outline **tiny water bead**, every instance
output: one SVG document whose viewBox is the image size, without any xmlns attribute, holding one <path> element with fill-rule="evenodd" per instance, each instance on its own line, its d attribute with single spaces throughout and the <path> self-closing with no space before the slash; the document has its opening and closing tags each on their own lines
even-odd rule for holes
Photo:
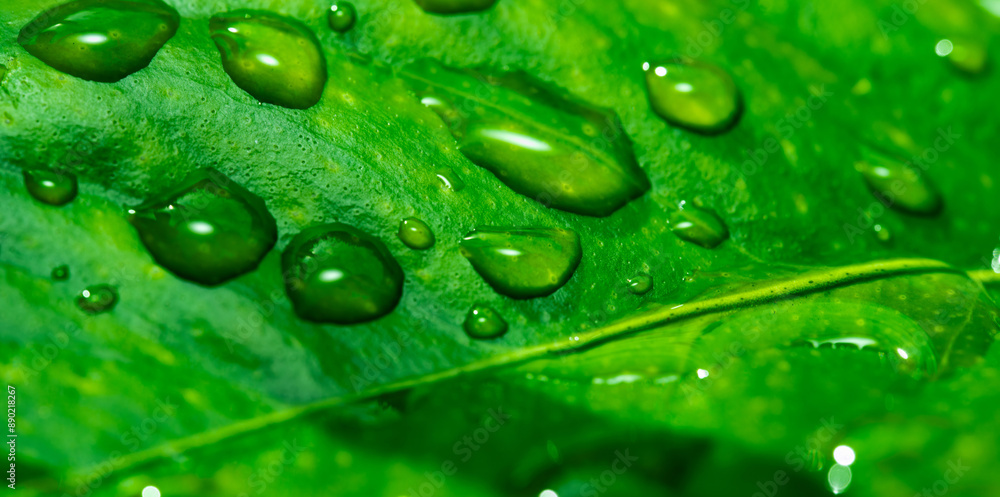
<svg viewBox="0 0 1000 497">
<path fill-rule="evenodd" d="M 68 265 L 63 264 L 52 269 L 51 274 L 51 278 L 56 281 L 64 281 L 69 278 L 70 272 Z"/>
<path fill-rule="evenodd" d="M 985 45 L 979 42 L 969 40 L 949 39 L 942 39 L 936 44 L 935 49 L 936 54 L 941 57 L 947 57 L 950 63 L 957 69 L 962 72 L 971 76 L 979 75 L 984 72 L 988 65 L 988 58 L 987 49 Z"/>
<path fill-rule="evenodd" d="M 855 164 L 855 168 L 862 174 L 870 190 L 880 202 L 891 208 L 911 214 L 923 216 L 933 216 L 939 213 L 943 207 L 942 197 L 925 173 L 890 156 L 866 147 L 862 152 L 863 158 Z"/>
<path fill-rule="evenodd" d="M 23 173 L 25 186 L 31 196 L 39 201 L 52 206 L 62 206 L 74 200 L 78 192 L 78 183 L 77 178 L 74 174 L 67 172 L 60 172 L 44 169 L 25 169 Z"/>
<path fill-rule="evenodd" d="M 497 0 L 414 0 L 425 12 L 437 14 L 456 14 L 476 12 L 488 9 L 494 5 Z"/>
<path fill-rule="evenodd" d="M 460 243 L 461 252 L 485 281 L 499 293 L 515 299 L 529 299 L 550 295 L 563 286 L 570 278 L 580 263 L 582 252 L 579 235 L 570 230 L 546 228 L 518 228 L 486 227 L 471 231 Z"/>
<path fill-rule="evenodd" d="M 489 306 L 481 305 L 476 305 L 470 309 L 463 324 L 463 328 L 470 337 L 477 339 L 491 339 L 499 337 L 505 334 L 508 329 L 508 324 L 499 313 Z"/>
<path fill-rule="evenodd" d="M 129 210 L 129 220 L 136 229 L 140 239 L 157 263 L 179 277 L 203 285 L 214 286 L 253 270 L 278 239 L 276 222 L 261 199 L 215 169 L 208 168 L 191 173 L 178 187 L 151 198 L 141 205 Z"/>
<path fill-rule="evenodd" d="M 398 234 L 399 239 L 408 247 L 415 250 L 425 250 L 431 248 L 435 242 L 435 237 L 432 230 L 428 225 L 418 218 L 411 217 L 405 219 L 400 222 Z"/>
<path fill-rule="evenodd" d="M 370 321 L 386 315 L 394 309 L 401 298 L 404 279 L 403 271 L 393 256 L 379 239 L 353 227 L 342 223 L 332 223 L 306 229 L 295 236 L 283 252 L 282 265 L 286 290 L 297 314 L 304 319 L 320 323 L 353 324 Z"/>
<path fill-rule="evenodd" d="M 607 216 L 647 191 L 650 186 L 648 178 L 636 162 L 631 143 L 614 112 L 577 102 L 564 91 L 517 72 L 496 75 L 447 69 L 429 61 L 420 61 L 409 66 L 400 74 L 411 84 L 423 103 L 440 116 L 458 143 L 460 152 L 477 165 L 489 171 L 509 188 L 545 206 L 584 215 Z"/>
<path fill-rule="evenodd" d="M 76 0 L 44 11 L 22 28 L 17 41 L 30 53 L 57 70 L 87 80 L 102 82 L 115 82 L 147 66 L 161 48 L 175 33 L 179 25 L 179 15 L 173 8 L 158 0 Z"/>
<path fill-rule="evenodd" d="M 639 273 L 627 279 L 627 287 L 629 292 L 635 295 L 642 295 L 648 292 L 653 287 L 653 280 L 650 275 L 643 273 Z"/>
<path fill-rule="evenodd" d="M 737 121 L 741 112 L 741 98 L 733 79 L 727 72 L 717 66 L 704 62 L 680 58 L 657 64 L 644 63 L 643 68 L 645 72 L 647 88 L 652 109 L 661 117 L 672 124 L 707 134 L 716 134 L 730 129 Z"/>
<path fill-rule="evenodd" d="M 327 18 L 328 24 L 333 31 L 340 33 L 344 33 L 350 30 L 356 23 L 357 14 L 355 6 L 348 2 L 335 2 L 327 12 Z"/>
<path fill-rule="evenodd" d="M 728 229 L 722 220 L 713 212 L 682 201 L 680 209 L 673 213 L 670 218 L 671 230 L 674 234 L 683 240 L 694 243 L 705 248 L 715 248 L 729 237 Z"/>
<path fill-rule="evenodd" d="M 439 182 L 439 185 L 442 190 L 453 192 L 459 192 L 465 188 L 465 183 L 459 175 L 449 168 L 441 168 L 436 170 L 434 174 Z"/>
<path fill-rule="evenodd" d="M 211 36 L 221 55 L 223 67 L 234 83 L 260 102 L 296 109 L 305 109 L 317 103 L 321 97 L 327 80 L 327 66 L 320 44 L 314 33 L 306 26 L 298 21 L 265 11 L 247 10 L 237 10 L 213 16 L 209 24 Z"/>
<path fill-rule="evenodd" d="M 119 297 L 117 291 L 113 286 L 105 284 L 99 284 L 88 287 L 81 292 L 76 299 L 76 304 L 79 309 L 88 314 L 97 314 L 111 310 L 116 304 Z"/>
</svg>

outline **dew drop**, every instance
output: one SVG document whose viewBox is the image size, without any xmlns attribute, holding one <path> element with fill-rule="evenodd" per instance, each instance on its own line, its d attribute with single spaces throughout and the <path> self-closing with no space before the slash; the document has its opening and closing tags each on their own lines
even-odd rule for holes
<svg viewBox="0 0 1000 497">
<path fill-rule="evenodd" d="M 76 297 L 76 305 L 84 312 L 88 314 L 97 314 L 111 310 L 116 304 L 119 298 L 117 291 L 113 286 L 105 284 L 98 284 L 86 288 Z"/>
<path fill-rule="evenodd" d="M 78 183 L 75 175 L 68 172 L 59 172 L 42 169 L 24 169 L 23 174 L 26 188 L 33 198 L 48 205 L 61 206 L 70 202 L 78 195 Z"/>
<path fill-rule="evenodd" d="M 862 152 L 863 159 L 855 164 L 856 169 L 862 174 L 870 190 L 884 205 L 911 214 L 923 216 L 935 216 L 943 209 L 943 202 L 940 194 L 926 175 L 905 164 L 900 160 L 866 147 Z"/>
<path fill-rule="evenodd" d="M 473 267 L 494 290 L 501 294 L 517 299 L 528 299 L 547 296 L 559 289 L 568 281 L 579 264 L 582 254 L 579 236 L 571 230 L 544 228 L 515 228 L 485 227 L 470 232 L 461 242 L 461 252 L 470 262 Z"/>
<path fill-rule="evenodd" d="M 952 65 L 954 67 L 961 72 L 971 76 L 982 74 L 988 66 L 988 55 L 986 46 L 982 43 L 971 40 L 949 39 L 942 39 L 936 44 L 935 49 L 936 54 L 941 57 L 946 57 Z"/>
<path fill-rule="evenodd" d="M 652 109 L 661 117 L 672 124 L 706 134 L 717 134 L 730 129 L 738 120 L 741 110 L 741 98 L 732 77 L 725 71 L 717 66 L 704 62 L 681 58 L 655 64 L 645 63 L 646 82 Z"/>
<path fill-rule="evenodd" d="M 411 217 L 402 220 L 399 226 L 398 236 L 401 241 L 408 247 L 415 250 L 425 250 L 431 248 L 435 242 L 435 237 L 432 230 L 428 225 L 418 218 Z"/>
<path fill-rule="evenodd" d="M 56 281 L 64 281 L 69 278 L 70 272 L 68 265 L 63 264 L 52 269 L 51 274 L 51 278 Z"/>
<path fill-rule="evenodd" d="M 281 258 L 286 290 L 298 315 L 305 320 L 324 323 L 353 324 L 370 321 L 386 315 L 396 307 L 402 295 L 404 276 L 399 264 L 379 239 L 346 224 L 334 223 L 305 229 L 292 239 Z"/>
<path fill-rule="evenodd" d="M 457 141 L 461 152 L 474 163 L 492 173 L 509 188 L 545 206 L 584 215 L 607 216 L 648 190 L 650 185 L 647 177 L 635 160 L 631 143 L 613 111 L 592 107 L 574 100 L 563 90 L 538 81 L 522 73 L 507 73 L 496 76 L 470 71 L 457 71 L 443 68 L 428 60 L 408 66 L 402 74 L 413 86 L 422 103 L 439 115 Z"/>
<path fill-rule="evenodd" d="M 435 176 L 439 182 L 440 188 L 445 191 L 458 192 L 465 188 L 465 184 L 461 177 L 455 173 L 451 168 L 440 168 L 435 171 Z"/>
<path fill-rule="evenodd" d="M 318 40 L 313 32 L 299 21 L 263 11 L 249 10 L 238 10 L 213 16 L 210 21 L 210 33 L 221 55 L 223 67 L 235 84 L 259 101 L 295 109 L 305 109 L 317 103 L 321 97 L 327 80 L 326 62 Z"/>
<path fill-rule="evenodd" d="M 348 31 L 355 25 L 357 17 L 356 9 L 354 5 L 348 2 L 336 2 L 330 8 L 327 13 L 327 18 L 328 24 L 333 31 L 340 33 L 344 33 Z"/>
<path fill-rule="evenodd" d="M 179 277 L 203 285 L 214 286 L 253 270 L 278 239 L 276 221 L 268 211 L 262 199 L 236 183 L 215 169 L 207 168 L 190 174 L 180 185 L 171 190 L 151 198 L 141 205 L 129 210 L 129 220 L 136 229 L 140 239 L 157 263 Z"/>
<path fill-rule="evenodd" d="M 505 334 L 508 329 L 508 324 L 497 311 L 490 307 L 485 305 L 476 305 L 470 309 L 466 317 L 463 325 L 464 329 L 469 336 L 476 339 L 491 339 L 499 337 Z"/>
<path fill-rule="evenodd" d="M 725 224 L 714 212 L 683 202 L 681 208 L 673 213 L 670 218 L 671 230 L 674 234 L 683 240 L 694 243 L 705 248 L 715 248 L 729 237 L 729 233 Z"/>
<path fill-rule="evenodd" d="M 642 295 L 648 292 L 653 287 L 653 280 L 650 275 L 643 273 L 639 273 L 627 280 L 627 287 L 630 293 L 637 295 Z"/>
<path fill-rule="evenodd" d="M 147 66 L 159 50 L 175 33 L 179 24 L 179 16 L 173 8 L 158 0 L 76 0 L 44 11 L 22 28 L 17 41 L 30 53 L 57 70 L 87 80 L 102 82 L 115 82 Z"/>
<path fill-rule="evenodd" d="M 443 14 L 458 14 L 476 12 L 485 10 L 493 6 L 497 0 L 414 0 L 426 13 Z"/>
<path fill-rule="evenodd" d="M 879 224 L 873 226 L 876 237 L 880 242 L 887 243 L 892 240 L 892 235 L 890 231 L 885 227 Z"/>
</svg>

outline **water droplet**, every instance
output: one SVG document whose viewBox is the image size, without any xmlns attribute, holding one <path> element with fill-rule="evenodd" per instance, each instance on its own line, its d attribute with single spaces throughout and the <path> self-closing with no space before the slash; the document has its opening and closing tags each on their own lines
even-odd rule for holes
<svg viewBox="0 0 1000 497">
<path fill-rule="evenodd" d="M 464 329 L 469 336 L 476 339 L 490 339 L 499 337 L 505 334 L 508 329 L 508 324 L 497 311 L 490 307 L 485 305 L 476 305 L 469 310 L 463 325 Z"/>
<path fill-rule="evenodd" d="M 446 191 L 459 192 L 465 188 L 465 183 L 451 168 L 442 168 L 435 171 L 435 177 L 439 180 L 441 189 Z"/>
<path fill-rule="evenodd" d="M 883 226 L 879 224 L 875 224 L 873 227 L 876 237 L 879 241 L 887 243 L 891 241 L 892 237 L 891 233 L 888 229 Z"/>
<path fill-rule="evenodd" d="M 398 234 L 399 239 L 408 247 L 415 250 L 425 250 L 431 248 L 435 242 L 435 238 L 433 232 L 429 226 L 421 220 L 417 218 L 410 217 L 403 220 L 400 224 Z"/>
<path fill-rule="evenodd" d="M 490 76 L 470 71 L 453 71 L 425 61 L 409 66 L 402 75 L 411 83 L 424 104 L 440 116 L 458 142 L 459 150 L 474 163 L 488 170 L 511 189 L 546 206 L 583 215 L 607 216 L 650 188 L 648 179 L 635 160 L 631 143 L 613 111 L 596 108 L 575 101 L 562 90 L 540 82 L 522 73 L 512 73 Z"/>
<path fill-rule="evenodd" d="M 321 97 L 327 80 L 326 62 L 318 40 L 313 32 L 306 26 L 298 21 L 263 11 L 249 10 L 237 10 L 213 16 L 210 21 L 211 36 L 221 55 L 224 68 L 235 84 L 259 101 L 295 109 L 305 109 L 317 103 Z"/>
<path fill-rule="evenodd" d="M 81 292 L 76 299 L 76 305 L 83 311 L 88 314 L 97 314 L 111 310 L 116 304 L 119 298 L 117 291 L 113 286 L 105 284 L 99 284 L 88 287 Z"/>
<path fill-rule="evenodd" d="M 694 243 L 705 248 L 714 248 L 727 239 L 729 235 L 728 229 L 724 223 L 714 212 L 683 202 L 681 208 L 673 213 L 670 219 L 671 229 L 673 233 L 683 240 Z"/>
<path fill-rule="evenodd" d="M 497 0 L 414 0 L 425 12 L 437 14 L 457 14 L 475 12 L 485 10 L 493 6 Z"/>
<path fill-rule="evenodd" d="M 940 194 L 926 175 L 901 161 L 874 150 L 866 148 L 862 151 L 863 159 L 854 166 L 863 176 L 873 194 L 886 206 L 915 215 L 930 216 L 938 214 L 943 209 L 943 202 Z"/>
<path fill-rule="evenodd" d="M 147 66 L 159 50 L 175 33 L 179 24 L 179 16 L 174 9 L 158 0 L 76 0 L 44 11 L 21 29 L 18 41 L 28 52 L 57 70 L 87 80 L 102 82 L 115 82 Z"/>
<path fill-rule="evenodd" d="M 469 260 L 473 267 L 493 289 L 502 294 L 517 299 L 529 299 L 550 295 L 564 285 L 570 278 L 580 262 L 582 253 L 579 236 L 571 230 L 543 228 L 512 228 L 488 227 L 472 231 L 461 241 L 461 252 Z"/>
<path fill-rule="evenodd" d="M 729 74 L 717 66 L 704 62 L 687 59 L 675 59 L 658 64 L 644 63 L 648 93 L 652 109 L 661 117 L 672 124 L 703 133 L 712 134 L 720 133 L 729 129 L 737 123 L 741 110 L 741 99 L 735 84 Z"/>
<path fill-rule="evenodd" d="M 348 2 L 336 2 L 330 8 L 327 13 L 327 18 L 330 28 L 336 32 L 340 33 L 344 33 L 348 31 L 355 25 L 357 16 L 356 9 L 354 5 Z"/>
<path fill-rule="evenodd" d="M 33 198 L 48 205 L 59 206 L 69 203 L 78 195 L 78 184 L 76 176 L 71 173 L 40 169 L 24 169 L 23 174 L 26 188 Z"/>
<path fill-rule="evenodd" d="M 986 46 L 982 43 L 970 40 L 950 39 L 942 39 L 935 45 L 935 51 L 938 56 L 947 57 L 953 66 L 960 71 L 966 74 L 974 76 L 983 73 L 988 64 L 988 55 Z"/>
<path fill-rule="evenodd" d="M 394 309 L 401 298 L 404 278 L 402 270 L 392 255 L 379 239 L 346 224 L 334 223 L 306 229 L 295 236 L 281 256 L 286 289 L 297 314 L 304 319 L 323 323 L 352 324 L 370 321 L 385 315 Z"/>
<path fill-rule="evenodd" d="M 137 230 L 140 239 L 157 263 L 181 278 L 208 286 L 218 285 L 254 269 L 276 242 L 277 230 L 275 219 L 267 210 L 263 200 L 214 169 L 208 168 L 191 173 L 178 187 L 149 199 L 143 204 L 130 210 L 129 220 Z"/>
<path fill-rule="evenodd" d="M 637 295 L 642 295 L 648 292 L 653 287 L 653 280 L 650 275 L 643 273 L 639 273 L 627 280 L 627 286 L 630 293 Z"/>
<path fill-rule="evenodd" d="M 51 274 L 51 279 L 58 281 L 63 281 L 69 279 L 70 271 L 68 265 L 63 264 L 52 269 Z"/>
</svg>

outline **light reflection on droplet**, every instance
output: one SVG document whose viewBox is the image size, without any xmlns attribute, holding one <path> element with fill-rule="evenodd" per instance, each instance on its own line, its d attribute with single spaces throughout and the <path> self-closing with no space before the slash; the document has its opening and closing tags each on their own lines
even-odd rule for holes
<svg viewBox="0 0 1000 497">
<path fill-rule="evenodd" d="M 148 486 L 142 489 L 141 497 L 160 497 L 160 492 L 158 488 L 154 486 Z"/>
<path fill-rule="evenodd" d="M 935 51 L 938 56 L 944 57 L 950 54 L 953 50 L 953 43 L 948 39 L 942 39 L 937 43 L 935 47 Z"/>
<path fill-rule="evenodd" d="M 544 489 L 539 495 L 539 497 L 558 497 L 558 494 L 554 491 L 550 489 Z"/>
<path fill-rule="evenodd" d="M 654 71 L 656 75 L 662 77 L 666 75 L 667 73 L 667 68 L 662 66 L 658 67 L 657 67 Z"/>
<path fill-rule="evenodd" d="M 828 474 L 828 479 L 831 489 L 834 494 L 839 494 L 846 490 L 850 483 L 851 483 L 852 475 L 851 469 L 847 466 L 836 464 L 831 467 L 831 468 Z"/>
<path fill-rule="evenodd" d="M 697 369 L 697 374 L 700 379 L 703 379 L 709 376 L 709 371 L 704 369 Z"/>
<path fill-rule="evenodd" d="M 909 358 L 908 354 L 905 350 L 901 348 L 897 348 L 897 351 L 898 355 L 904 359 L 908 359 Z"/>
<path fill-rule="evenodd" d="M 846 445 L 840 445 L 833 450 L 833 457 L 837 463 L 844 466 L 850 466 L 855 461 L 856 457 L 854 450 L 850 447 Z"/>
</svg>

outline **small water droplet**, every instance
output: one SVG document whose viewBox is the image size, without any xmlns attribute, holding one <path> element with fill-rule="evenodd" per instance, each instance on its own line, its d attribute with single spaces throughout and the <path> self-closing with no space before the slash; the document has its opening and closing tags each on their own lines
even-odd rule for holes
<svg viewBox="0 0 1000 497">
<path fill-rule="evenodd" d="M 352 324 L 370 321 L 386 315 L 396 307 L 402 295 L 404 276 L 399 264 L 379 239 L 346 224 L 334 223 L 305 229 L 292 239 L 281 258 L 286 290 L 298 315 L 306 320 L 323 323 Z"/>
<path fill-rule="evenodd" d="M 490 339 L 499 337 L 505 334 L 508 329 L 508 324 L 497 311 L 490 307 L 485 305 L 476 305 L 470 309 L 465 319 L 463 326 L 467 334 L 471 337 L 477 339 Z"/>
<path fill-rule="evenodd" d="M 653 280 L 650 275 L 643 273 L 639 273 L 627 280 L 627 286 L 630 293 L 637 295 L 642 295 L 648 292 L 653 287 Z"/>
<path fill-rule="evenodd" d="M 497 0 L 414 0 L 426 13 L 443 14 L 458 14 L 476 12 L 485 10 L 493 6 Z"/>
<path fill-rule="evenodd" d="M 876 237 L 880 241 L 886 243 L 892 241 L 892 236 L 890 231 L 882 225 L 877 224 L 873 226 Z"/>
<path fill-rule="evenodd" d="M 330 28 L 336 32 L 340 33 L 344 33 L 348 31 L 355 25 L 357 16 L 356 8 L 352 3 L 346 2 L 336 2 L 330 8 L 327 13 L 327 18 Z"/>
<path fill-rule="evenodd" d="M 494 290 L 501 294 L 517 299 L 527 299 L 547 296 L 559 289 L 568 281 L 579 264 L 582 254 L 579 236 L 571 230 L 544 228 L 514 228 L 486 227 L 472 231 L 461 241 L 461 252 L 470 262 L 473 267 Z"/>
<path fill-rule="evenodd" d="M 63 264 L 52 269 L 51 274 L 51 279 L 58 281 L 63 281 L 69 279 L 70 271 L 68 265 Z"/>
<path fill-rule="evenodd" d="M 741 110 L 741 98 L 732 77 L 724 70 L 712 64 L 694 60 L 678 58 L 661 63 L 647 63 L 643 65 L 646 75 L 646 82 L 652 109 L 661 117 L 672 124 L 703 133 L 712 134 L 720 133 L 729 129 L 737 123 Z"/>
<path fill-rule="evenodd" d="M 140 239 L 157 263 L 181 278 L 208 286 L 217 285 L 253 270 L 278 239 L 276 222 L 261 199 L 215 169 L 207 168 L 190 174 L 180 185 L 164 193 L 151 198 L 141 205 L 130 210 L 129 220 L 138 232 Z"/>
<path fill-rule="evenodd" d="M 714 248 L 727 239 L 729 235 L 728 229 L 724 223 L 714 212 L 692 205 L 689 203 L 672 214 L 670 219 L 671 231 L 681 239 L 709 249 Z"/>
<path fill-rule="evenodd" d="M 428 225 L 418 218 L 411 217 L 403 220 L 400 224 L 398 234 L 399 239 L 408 247 L 415 250 L 425 250 L 431 248 L 435 242 L 435 238 L 432 230 Z"/>
<path fill-rule="evenodd" d="M 42 169 L 24 169 L 23 174 L 26 188 L 33 198 L 48 205 L 61 206 L 70 202 L 78 195 L 78 183 L 75 175 L 68 172 L 60 172 Z"/>
<path fill-rule="evenodd" d="M 97 314 L 111 310 L 116 304 L 119 297 L 117 291 L 113 286 L 105 284 L 99 284 L 90 286 L 83 290 L 76 299 L 76 305 L 83 311 L 88 314 Z"/>
<path fill-rule="evenodd" d="M 441 168 L 435 171 L 435 177 L 439 180 L 441 189 L 446 191 L 459 192 L 465 188 L 465 183 L 451 168 Z"/>
<path fill-rule="evenodd" d="M 942 210 L 943 202 L 940 194 L 926 175 L 901 161 L 867 147 L 862 150 L 863 159 L 855 164 L 856 169 L 862 174 L 870 190 L 886 206 L 915 215 L 934 216 Z"/>
<path fill-rule="evenodd" d="M 261 102 L 296 109 L 305 109 L 317 103 L 321 97 L 327 80 L 326 62 L 318 40 L 313 32 L 299 21 L 263 11 L 249 10 L 238 10 L 213 16 L 210 21 L 211 36 L 221 55 L 223 67 L 235 84 Z"/>
<path fill-rule="evenodd" d="M 147 66 L 159 50 L 175 33 L 179 24 L 179 15 L 173 8 L 158 0 L 78 0 L 63 4 L 43 12 L 22 28 L 17 41 L 30 53 L 57 70 L 87 80 L 102 82 L 115 82 Z"/>
<path fill-rule="evenodd" d="M 968 75 L 973 76 L 983 73 L 987 67 L 989 61 L 987 49 L 985 44 L 973 40 L 951 39 L 942 39 L 936 44 L 935 49 L 936 54 L 941 57 L 947 57 L 950 63 L 958 70 Z"/>
</svg>

